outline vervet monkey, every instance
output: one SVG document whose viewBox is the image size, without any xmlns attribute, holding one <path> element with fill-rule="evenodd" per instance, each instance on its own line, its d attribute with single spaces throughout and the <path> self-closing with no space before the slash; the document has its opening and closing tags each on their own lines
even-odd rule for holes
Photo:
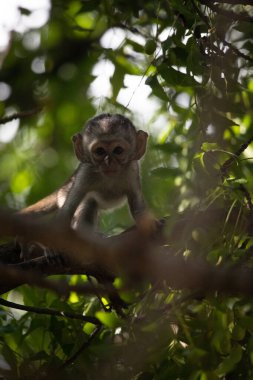
<svg viewBox="0 0 253 380">
<path fill-rule="evenodd" d="M 50 195 L 36 203 L 20 211 L 21 214 L 40 215 L 56 212 L 56 216 L 61 222 L 66 223 L 81 232 L 92 226 L 96 225 L 99 211 L 119 206 L 126 199 L 129 205 L 130 211 L 138 226 L 147 226 L 146 219 L 152 219 L 151 225 L 155 226 L 155 219 L 147 217 L 148 213 L 143 197 L 141 187 L 138 161 L 142 158 L 146 150 L 148 134 L 141 130 L 137 131 L 129 119 L 119 114 L 104 113 L 89 120 L 81 133 L 75 134 L 72 139 L 75 153 L 80 163 L 77 169 L 66 183 L 60 188 Z"/>
</svg>

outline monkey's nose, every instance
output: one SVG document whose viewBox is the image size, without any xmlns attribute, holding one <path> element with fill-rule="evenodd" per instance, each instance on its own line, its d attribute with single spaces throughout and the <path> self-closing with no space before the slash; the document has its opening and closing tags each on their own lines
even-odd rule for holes
<svg viewBox="0 0 253 380">
<path fill-rule="evenodd" d="M 108 166 L 110 165 L 111 159 L 110 161 L 110 157 L 108 154 L 104 159 L 105 164 Z"/>
</svg>

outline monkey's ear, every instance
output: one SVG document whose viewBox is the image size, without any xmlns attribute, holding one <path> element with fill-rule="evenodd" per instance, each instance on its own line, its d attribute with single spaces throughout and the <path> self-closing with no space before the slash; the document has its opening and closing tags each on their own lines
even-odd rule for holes
<svg viewBox="0 0 253 380">
<path fill-rule="evenodd" d="M 80 162 L 84 162 L 86 161 L 86 157 L 83 146 L 83 136 L 79 133 L 76 134 L 72 136 L 72 140 L 74 148 L 74 149 L 76 156 Z"/>
<path fill-rule="evenodd" d="M 136 136 L 136 150 L 134 158 L 137 160 L 138 160 L 145 154 L 147 142 L 148 134 L 145 132 L 141 130 L 138 130 Z"/>
</svg>

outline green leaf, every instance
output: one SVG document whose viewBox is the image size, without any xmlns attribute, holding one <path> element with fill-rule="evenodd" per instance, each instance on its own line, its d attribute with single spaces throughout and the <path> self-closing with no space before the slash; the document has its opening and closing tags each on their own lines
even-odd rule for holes
<svg viewBox="0 0 253 380">
<path fill-rule="evenodd" d="M 201 149 L 205 152 L 216 150 L 218 149 L 218 147 L 217 143 L 211 143 L 205 142 L 201 145 Z"/>
<path fill-rule="evenodd" d="M 153 39 L 147 39 L 146 43 L 145 44 L 144 49 L 146 54 L 151 55 L 155 52 L 156 48 L 156 41 Z"/>
<path fill-rule="evenodd" d="M 21 6 L 18 7 L 18 8 L 21 14 L 25 16 L 30 16 L 32 12 L 30 12 L 32 11 L 28 9 Z"/>
<path fill-rule="evenodd" d="M 115 65 L 116 67 L 118 66 L 122 68 L 126 74 L 135 75 L 142 75 L 143 73 L 141 69 L 135 64 L 134 64 L 128 59 L 126 55 L 125 55 L 120 51 L 116 52 L 109 49 L 107 52 L 107 54 L 108 56 Z"/>
<path fill-rule="evenodd" d="M 8 347 L 8 345 L 4 344 L 2 351 L 4 358 L 10 366 L 14 372 L 16 369 L 18 364 L 17 357 L 17 356 L 13 350 Z"/>
<path fill-rule="evenodd" d="M 145 84 L 149 85 L 151 87 L 153 94 L 162 100 L 167 101 L 168 101 L 168 97 L 163 88 L 158 81 L 156 75 L 151 75 L 146 79 Z"/>
<path fill-rule="evenodd" d="M 241 360 L 242 356 L 242 347 L 238 344 L 236 344 L 232 349 L 228 357 L 222 361 L 222 362 L 219 366 L 217 372 L 218 375 L 223 376 L 232 371 L 240 360 Z"/>
<path fill-rule="evenodd" d="M 244 178 L 234 179 L 236 178 L 227 178 L 227 182 L 229 182 L 235 184 L 247 184 L 248 182 L 248 180 Z"/>
<path fill-rule="evenodd" d="M 96 10 L 100 3 L 100 1 L 98 0 L 82 0 L 82 5 L 79 11 L 77 12 L 79 13 L 88 12 L 92 12 L 90 11 Z"/>
<path fill-rule="evenodd" d="M 125 70 L 120 66 L 115 66 L 115 70 L 113 75 L 110 80 L 111 84 L 112 84 L 113 94 L 113 99 L 117 100 L 116 99 L 121 89 L 124 88 L 124 84 Z"/>
<path fill-rule="evenodd" d="M 96 317 L 106 326 L 110 328 L 115 328 L 121 325 L 121 324 L 120 320 L 115 312 L 109 312 L 99 311 L 95 313 Z"/>
<path fill-rule="evenodd" d="M 168 66 L 164 63 L 160 64 L 162 65 L 157 66 L 157 70 L 158 72 L 163 78 L 166 82 L 166 85 L 171 86 L 192 87 L 199 86 L 198 82 L 194 81 L 196 80 L 188 74 L 185 74 L 173 68 Z"/>
<path fill-rule="evenodd" d="M 131 40 L 133 39 L 126 38 L 125 43 L 127 45 L 129 44 L 133 49 L 135 51 L 139 53 L 143 53 L 144 51 L 144 49 L 143 45 L 140 44 L 135 41 Z"/>
<path fill-rule="evenodd" d="M 174 153 L 178 153 L 182 152 L 182 147 L 174 143 L 166 142 L 162 144 L 155 144 L 150 147 L 156 151 L 159 150 L 164 152 L 172 154 Z"/>
<path fill-rule="evenodd" d="M 151 172 L 151 174 L 159 177 L 175 177 L 181 175 L 182 175 L 182 173 L 181 169 L 177 168 L 169 168 L 162 167 L 154 169 Z"/>
<path fill-rule="evenodd" d="M 200 172 L 204 170 L 207 174 L 209 172 L 207 171 L 205 163 L 204 158 L 205 153 L 200 153 L 196 155 L 195 156 L 193 162 L 194 169 L 197 171 L 201 171 Z"/>
</svg>

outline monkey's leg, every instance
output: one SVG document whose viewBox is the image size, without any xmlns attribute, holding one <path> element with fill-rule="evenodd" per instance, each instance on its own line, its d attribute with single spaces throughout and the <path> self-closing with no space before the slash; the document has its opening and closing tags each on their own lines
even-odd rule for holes
<svg viewBox="0 0 253 380">
<path fill-rule="evenodd" d="M 73 219 L 72 226 L 81 236 L 86 233 L 90 234 L 97 222 L 98 211 L 97 202 L 91 198 L 86 201 L 81 202 L 76 211 Z M 45 247 L 44 254 L 47 260 L 50 264 L 61 265 L 65 265 L 68 261 L 66 255 L 56 253 L 52 248 Z"/>
</svg>

